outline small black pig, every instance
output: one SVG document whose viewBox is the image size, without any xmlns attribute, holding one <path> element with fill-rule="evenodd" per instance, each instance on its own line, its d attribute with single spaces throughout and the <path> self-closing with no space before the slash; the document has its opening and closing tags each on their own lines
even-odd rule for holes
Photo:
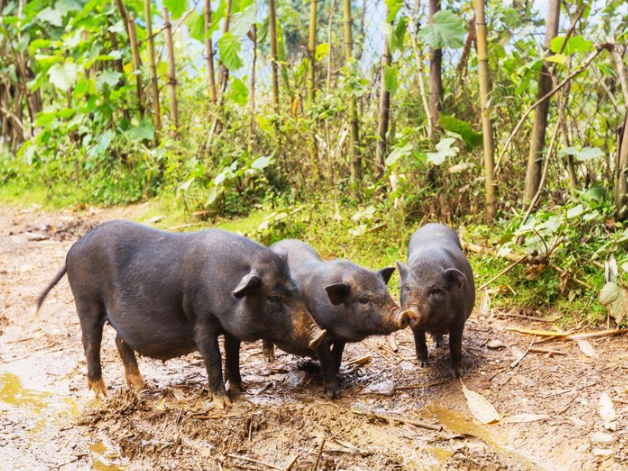
<svg viewBox="0 0 628 471">
<path fill-rule="evenodd" d="M 421 367 L 427 366 L 428 353 L 425 332 L 430 332 L 437 347 L 441 347 L 443 334 L 449 333 L 451 362 L 454 376 L 458 377 L 462 376 L 462 338 L 465 322 L 472 312 L 475 300 L 475 286 L 471 267 L 462 250 L 457 234 L 452 229 L 440 224 L 427 224 L 412 235 L 408 249 L 408 263 L 396 262 L 400 275 L 400 298 L 403 309 L 412 311 L 411 325 L 415 338 L 418 362 Z"/>
<path fill-rule="evenodd" d="M 98 226 L 73 245 L 67 255 L 66 264 L 37 300 L 37 310 L 49 292 L 66 272 L 74 297 L 82 331 L 82 340 L 87 361 L 88 388 L 106 395 L 106 387 L 101 374 L 100 351 L 103 326 L 108 321 L 116 332 L 116 344 L 122 359 L 128 384 L 139 389 L 144 387 L 134 352 L 164 361 L 198 350 L 203 356 L 208 374 L 209 392 L 216 406 L 221 408 L 230 403 L 223 380 L 218 335 L 225 335 L 226 375 L 233 393 L 243 390 L 239 368 L 239 342 L 263 339 L 275 342 L 297 353 L 317 347 L 325 334 L 311 317 L 290 273 L 286 259 L 259 244 L 244 237 L 220 230 L 211 229 L 193 233 L 173 234 L 126 221 L 111 221 Z"/>
<path fill-rule="evenodd" d="M 317 349 L 307 352 L 307 356 L 318 357 L 321 361 L 325 390 L 332 398 L 340 397 L 340 388 L 337 376 L 346 342 L 358 342 L 371 335 L 386 335 L 406 327 L 409 322 L 408 314 L 401 311 L 388 292 L 386 285 L 394 271 L 394 267 L 385 268 L 377 272 L 373 272 L 345 260 L 321 261 L 317 253 L 310 245 L 298 240 L 284 240 L 271 246 L 271 250 L 282 256 L 287 256 L 289 267 L 304 297 L 308 309 L 320 327 L 327 331 L 326 337 Z M 270 360 L 273 355 L 273 346 L 271 342 L 264 342 L 264 350 Z M 277 344 L 282 350 L 286 350 L 281 344 Z"/>
</svg>

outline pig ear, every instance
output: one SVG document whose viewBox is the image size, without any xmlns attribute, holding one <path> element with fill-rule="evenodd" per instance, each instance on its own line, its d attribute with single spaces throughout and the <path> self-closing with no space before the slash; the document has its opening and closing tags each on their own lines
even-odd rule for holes
<svg viewBox="0 0 628 471">
<path fill-rule="evenodd" d="M 377 272 L 379 276 L 383 279 L 384 283 L 387 284 L 395 270 L 395 267 L 387 267 L 382 269 Z"/>
<path fill-rule="evenodd" d="M 454 268 L 450 268 L 443 271 L 443 279 L 453 286 L 459 289 L 462 287 L 467 280 L 467 277 L 460 271 Z"/>
<path fill-rule="evenodd" d="M 261 278 L 256 270 L 252 269 L 250 272 L 243 277 L 237 287 L 234 289 L 233 294 L 235 297 L 240 298 L 244 297 L 255 289 L 260 286 L 261 282 Z"/>
<path fill-rule="evenodd" d="M 397 261 L 396 264 L 397 269 L 399 273 L 399 275 L 402 280 L 406 278 L 408 270 L 408 268 L 406 264 L 400 261 Z"/>
<path fill-rule="evenodd" d="M 343 303 L 345 299 L 349 294 L 351 289 L 349 283 L 338 283 L 324 287 L 327 293 L 330 301 L 333 305 L 338 305 Z"/>
</svg>

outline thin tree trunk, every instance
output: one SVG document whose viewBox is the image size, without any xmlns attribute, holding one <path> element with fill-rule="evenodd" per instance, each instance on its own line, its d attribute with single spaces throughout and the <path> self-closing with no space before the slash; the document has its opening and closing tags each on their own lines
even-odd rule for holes
<svg viewBox="0 0 628 471">
<path fill-rule="evenodd" d="M 333 55 L 332 40 L 332 35 L 333 15 L 335 11 L 335 0 L 331 0 L 331 5 L 330 5 L 328 22 L 327 29 L 327 41 L 330 46 L 328 56 L 327 66 L 326 85 L 326 91 L 329 96 L 331 84 L 331 75 Z"/>
<path fill-rule="evenodd" d="M 254 121 L 256 106 L 255 92 L 256 90 L 256 74 L 257 52 L 257 25 L 253 23 L 251 37 L 253 44 L 253 54 L 251 70 L 250 87 L 250 96 L 249 103 L 250 107 L 248 137 L 248 148 L 250 152 L 252 148 Z M 255 2 L 257 12 L 257 0 Z"/>
<path fill-rule="evenodd" d="M 168 86 L 170 105 L 170 116 L 173 128 L 173 137 L 177 137 L 178 127 L 178 110 L 176 86 L 177 85 L 176 76 L 175 62 L 172 33 L 172 29 L 167 8 L 164 5 L 163 10 L 163 16 L 164 22 L 167 52 L 168 68 Z"/>
<path fill-rule="evenodd" d="M 229 32 L 230 28 L 230 22 L 232 14 L 233 0 L 227 0 L 227 5 L 225 14 L 225 18 L 223 24 L 222 34 L 224 35 Z M 223 93 L 226 89 L 229 75 L 229 71 L 225 65 L 221 61 L 220 66 L 220 85 L 221 93 Z"/>
<path fill-rule="evenodd" d="M 617 160 L 616 171 L 615 196 L 616 214 L 622 220 L 628 218 L 628 113 L 624 121 L 623 130 L 618 147 L 619 151 Z M 617 50 L 615 45 L 610 52 L 614 60 L 616 72 L 619 77 L 625 101 L 628 107 L 628 84 L 626 68 Z"/>
<path fill-rule="evenodd" d="M 423 64 L 417 41 L 417 37 L 419 32 L 416 25 L 415 14 L 417 14 L 420 8 L 420 0 L 418 0 L 415 8 L 415 12 L 410 13 L 409 20 L 412 28 L 410 36 L 417 66 L 417 76 L 419 84 L 419 88 L 423 105 L 427 120 L 427 130 L 428 138 L 432 139 L 433 133 L 431 113 L 427 98 L 424 79 Z"/>
<path fill-rule="evenodd" d="M 480 96 L 484 151 L 485 190 L 486 192 L 486 209 L 489 222 L 493 223 L 496 213 L 496 186 L 494 180 L 494 156 L 493 133 L 491 119 L 491 111 L 489 103 L 489 69 L 487 49 L 487 32 L 485 16 L 484 0 L 475 0 L 475 5 L 476 27 L 477 31 L 476 42 L 478 57 L 478 71 L 480 87 Z"/>
<path fill-rule="evenodd" d="M 216 103 L 217 99 L 217 93 L 216 89 L 214 65 L 213 49 L 210 31 L 211 23 L 211 0 L 205 0 L 204 14 L 205 18 L 206 51 L 207 57 L 207 66 L 210 95 L 210 99 L 212 103 Z"/>
<path fill-rule="evenodd" d="M 271 52 L 271 66 L 272 80 L 273 102 L 275 113 L 279 113 L 279 97 L 278 74 L 278 69 L 277 40 L 276 17 L 275 0 L 269 0 L 269 12 Z"/>
<path fill-rule="evenodd" d="M 442 49 L 438 49 L 430 48 L 430 103 L 431 117 L 432 135 L 437 127 L 442 103 L 442 74 L 441 70 L 442 62 Z M 434 14 L 440 11 L 440 0 L 430 0 L 429 7 L 429 21 L 432 22 Z"/>
<path fill-rule="evenodd" d="M 145 19 L 147 34 L 147 39 L 149 58 L 149 64 L 151 72 L 151 86 L 153 102 L 153 111 L 154 123 L 157 130 L 161 129 L 161 119 L 158 84 L 154 46 L 154 41 L 152 33 L 152 25 L 150 0 L 144 0 Z"/>
<path fill-rule="evenodd" d="M 349 99 L 349 111 L 350 131 L 349 154 L 351 164 L 350 179 L 351 186 L 355 186 L 358 182 L 361 175 L 361 160 L 357 150 L 358 141 L 359 137 L 358 132 L 358 122 L 356 98 L 352 96 Z M 345 60 L 348 64 L 352 59 L 352 50 L 353 46 L 352 33 L 351 0 L 343 0 L 344 32 Z"/>
<path fill-rule="evenodd" d="M 384 34 L 384 48 L 381 60 L 380 75 L 380 95 L 379 110 L 378 139 L 376 149 L 375 161 L 377 168 L 378 177 L 382 176 L 385 170 L 385 156 L 387 145 L 386 135 L 388 130 L 390 103 L 390 93 L 386 88 L 385 75 L 387 67 L 391 65 L 390 42 L 390 37 Z M 386 18 L 389 13 L 388 8 L 386 8 Z"/>
<path fill-rule="evenodd" d="M 543 152 L 545 144 L 545 135 L 547 124 L 550 100 L 543 100 L 536 109 L 527 166 L 524 199 L 526 205 L 529 205 L 537 192 L 540 183 L 543 158 Z M 560 0 L 549 0 L 547 13 L 545 38 L 543 46 L 546 51 L 549 50 L 551 40 L 557 35 L 560 9 Z M 539 100 L 552 90 L 552 80 L 549 71 L 550 64 L 544 61 L 540 73 L 537 96 Z"/>
<path fill-rule="evenodd" d="M 310 0 L 311 2 L 310 20 L 309 29 L 309 35 L 308 52 L 310 63 L 308 79 L 308 104 L 310 108 L 314 100 L 315 63 L 316 33 L 317 0 Z"/>
<path fill-rule="evenodd" d="M 127 31 L 128 37 L 130 38 L 132 34 L 130 20 L 123 2 L 123 0 L 115 0 L 116 5 L 123 23 Z"/>
<path fill-rule="evenodd" d="M 143 118 L 144 114 L 142 84 L 140 69 L 141 63 L 136 33 L 135 18 L 134 12 L 130 12 L 129 17 L 129 38 L 132 51 L 133 63 L 133 69 L 136 79 L 136 84 L 138 99 L 138 108 L 140 113 L 140 117 Z"/>
</svg>

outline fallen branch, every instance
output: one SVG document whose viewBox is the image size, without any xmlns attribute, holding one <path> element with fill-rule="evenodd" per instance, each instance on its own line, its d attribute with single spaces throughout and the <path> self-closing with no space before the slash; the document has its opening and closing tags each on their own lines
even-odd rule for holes
<svg viewBox="0 0 628 471">
<path fill-rule="evenodd" d="M 555 350 L 542 348 L 534 347 L 530 349 L 530 352 L 537 353 L 546 353 L 558 355 L 562 355 L 566 356 L 568 354 L 565 352 Z"/>
<path fill-rule="evenodd" d="M 571 334 L 571 332 L 557 332 L 537 330 L 532 330 L 514 327 L 510 327 L 505 329 L 507 330 L 524 334 L 537 336 L 544 337 L 565 337 Z"/>
<path fill-rule="evenodd" d="M 394 353 L 397 353 L 399 349 L 396 340 L 393 333 L 385 337 L 386 341 L 388 345 Z"/>
<path fill-rule="evenodd" d="M 429 383 L 401 386 L 397 386 L 396 385 L 395 390 L 404 390 L 421 389 L 430 387 L 447 383 L 451 380 L 449 379 L 442 379 L 440 380 L 434 381 Z"/>
<path fill-rule="evenodd" d="M 285 471 L 291 471 L 292 468 L 296 462 L 299 457 L 299 454 L 296 454 L 288 464 L 284 470 Z"/>
<path fill-rule="evenodd" d="M 515 368 L 527 355 L 530 351 L 530 350 L 536 339 L 536 337 L 534 337 L 527 350 L 522 354 L 520 358 L 511 363 L 510 367 L 513 368 Z"/>
<path fill-rule="evenodd" d="M 231 458 L 235 458 L 254 463 L 266 466 L 272 469 L 275 469 L 282 470 L 284 469 L 271 464 L 245 456 L 238 455 L 232 454 L 227 454 L 227 456 Z"/>
<path fill-rule="evenodd" d="M 495 313 L 496 316 L 501 317 L 507 317 L 528 320 L 543 323 L 552 323 L 556 320 L 554 319 L 545 319 L 537 318 L 532 316 L 528 316 L 519 314 L 507 313 Z"/>
<path fill-rule="evenodd" d="M 496 280 L 511 270 L 516 266 L 525 260 L 528 256 L 524 255 L 506 268 L 500 272 L 477 289 L 482 290 L 488 286 L 488 285 Z"/>
<path fill-rule="evenodd" d="M 320 462 L 324 446 L 326 441 L 325 437 L 322 438 L 321 444 L 318 451 L 317 457 L 314 464 L 312 468 L 311 467 L 312 471 L 316 471 Z"/>
<path fill-rule="evenodd" d="M 621 334 L 628 333 L 628 329 L 611 329 L 602 331 L 574 334 L 569 334 L 560 340 L 579 340 L 591 338 L 619 335 Z"/>
<path fill-rule="evenodd" d="M 366 415 L 373 416 L 379 419 L 387 421 L 394 421 L 436 431 L 441 431 L 443 427 L 439 425 L 438 426 L 415 420 L 386 415 L 369 412 L 368 413 L 351 409 L 351 413 L 352 412 L 357 415 Z"/>
<path fill-rule="evenodd" d="M 371 357 L 370 355 L 366 355 L 366 356 L 361 357 L 351 361 L 347 362 L 344 366 L 353 366 L 353 365 L 357 366 L 361 366 L 371 361 Z"/>
</svg>

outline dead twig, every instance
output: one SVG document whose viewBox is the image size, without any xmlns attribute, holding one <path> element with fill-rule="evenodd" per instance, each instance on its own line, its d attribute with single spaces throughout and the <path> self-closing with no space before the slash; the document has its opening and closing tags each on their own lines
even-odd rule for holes
<svg viewBox="0 0 628 471">
<path fill-rule="evenodd" d="M 555 319 L 545 319 L 537 318 L 532 316 L 528 316 L 519 314 L 507 313 L 495 313 L 496 316 L 501 317 L 507 317 L 528 320 L 543 323 L 551 323 L 555 322 Z"/>
<path fill-rule="evenodd" d="M 482 290 L 488 286 L 488 285 L 496 280 L 511 270 L 516 266 L 524 261 L 528 256 L 529 255 L 524 255 L 506 268 L 500 272 L 477 289 Z"/>
<path fill-rule="evenodd" d="M 364 415 L 373 416 L 379 419 L 384 420 L 389 422 L 394 421 L 415 426 L 431 430 L 437 431 L 441 431 L 443 427 L 439 425 L 434 425 L 419 421 L 415 420 L 386 415 L 370 412 L 366 413 L 364 412 L 351 409 L 351 413 L 352 412 L 357 415 Z"/>
<path fill-rule="evenodd" d="M 285 471 L 290 471 L 296 462 L 299 457 L 299 454 L 296 454 L 288 464 L 284 470 Z"/>
<path fill-rule="evenodd" d="M 422 384 L 418 384 L 402 386 L 397 386 L 396 385 L 395 390 L 404 390 L 421 389 L 430 387 L 443 384 L 450 382 L 450 379 L 443 379 L 435 381 L 428 383 Z"/>
<path fill-rule="evenodd" d="M 266 466 L 272 469 L 276 469 L 280 470 L 284 469 L 271 464 L 245 456 L 232 454 L 227 454 L 228 457 L 233 458 L 234 458 Z"/>
<path fill-rule="evenodd" d="M 536 337 L 535 336 L 527 349 L 521 356 L 521 357 L 512 362 L 510 366 L 511 368 L 515 368 L 527 355 L 530 351 L 530 350 L 536 339 Z"/>
<path fill-rule="evenodd" d="M 621 334 L 628 333 L 628 329 L 611 329 L 597 332 L 593 332 L 574 334 L 567 335 L 563 340 L 579 340 L 591 338 L 610 336 L 620 335 Z"/>
<path fill-rule="evenodd" d="M 558 355 L 562 355 L 566 356 L 568 354 L 565 352 L 555 350 L 542 348 L 534 347 L 530 349 L 530 352 L 537 353 L 546 353 Z"/>
<path fill-rule="evenodd" d="M 323 437 L 318 452 L 317 457 L 314 464 L 312 468 L 311 467 L 312 471 L 316 471 L 320 462 L 324 446 L 326 441 L 326 437 Z"/>
</svg>

